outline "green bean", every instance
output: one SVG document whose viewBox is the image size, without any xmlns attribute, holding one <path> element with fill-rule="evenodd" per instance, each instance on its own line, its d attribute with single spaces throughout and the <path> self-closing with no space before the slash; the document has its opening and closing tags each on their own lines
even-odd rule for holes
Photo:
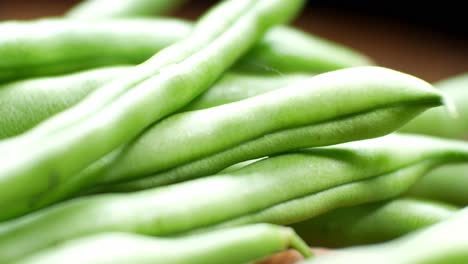
<svg viewBox="0 0 468 264">
<path fill-rule="evenodd" d="M 450 138 L 466 138 L 468 135 L 468 104 L 465 103 L 468 98 L 468 74 L 463 74 L 434 84 L 435 88 L 439 88 L 444 92 L 454 101 L 458 114 L 457 116 L 450 115 L 442 108 L 436 108 L 429 111 L 411 121 L 400 130 L 404 132 L 414 133 L 431 135 Z"/>
<path fill-rule="evenodd" d="M 255 260 L 286 249 L 292 247 L 299 251 L 305 256 L 311 256 L 310 248 L 294 233 L 293 229 L 265 224 L 252 225 L 222 230 L 194 236 L 175 238 L 153 238 L 134 234 L 116 233 L 107 233 L 66 242 L 19 261 L 18 264 L 62 264 L 65 259 L 68 264 L 105 263 L 122 264 L 135 263 L 198 264 L 212 264 L 226 263 L 239 264 Z"/>
<path fill-rule="evenodd" d="M 0 87 L 0 139 L 17 135 L 30 129 L 53 115 L 65 110 L 76 104 L 88 95 L 106 83 L 130 70 L 130 67 L 111 67 L 57 77 L 52 77 L 21 81 L 5 84 Z"/>
<path fill-rule="evenodd" d="M 87 71 L 63 76 L 42 78 L 11 83 L 0 86 L 0 139 L 17 135 L 26 131 L 53 115 L 58 113 L 74 105 L 106 83 L 130 70 L 131 66 L 122 66 L 118 67 L 111 67 Z M 285 86 L 299 80 L 303 80 L 311 76 L 298 74 L 278 75 L 264 75 L 260 76 L 248 74 L 227 73 L 208 90 L 182 109 L 180 111 L 194 110 L 236 101 Z"/>
<path fill-rule="evenodd" d="M 446 219 L 455 213 L 458 208 L 452 205 L 428 200 L 418 200 L 406 198 L 382 202 L 360 205 L 360 206 L 338 209 L 312 219 L 291 226 L 311 245 L 325 247 L 341 247 L 354 245 L 375 243 L 390 240 L 431 225 Z"/>
<path fill-rule="evenodd" d="M 185 0 L 112 0 L 85 0 L 74 7 L 66 13 L 66 17 L 79 19 L 114 18 L 137 17 L 141 16 L 160 15 L 168 13 L 179 7 L 181 5 L 187 1 Z"/>
<path fill-rule="evenodd" d="M 0 82 L 8 81 L 39 76 L 63 74 L 103 66 L 140 63 L 161 49 L 188 36 L 194 27 L 189 23 L 181 20 L 158 18 L 160 19 L 127 19 L 90 21 L 54 19 L 46 19 L 35 21 L 17 21 L 0 23 L 0 32 L 7 32 L 0 36 Z M 309 73 L 320 72 L 355 66 L 366 65 L 370 63 L 369 59 L 349 49 L 291 28 L 276 27 L 267 34 L 248 55 L 243 61 L 237 68 L 253 68 L 257 71 L 262 69 L 268 72 L 305 72 Z M 284 33 L 286 37 L 280 37 Z"/>
<path fill-rule="evenodd" d="M 346 263 L 360 263 L 364 264 L 371 263 L 412 264 L 445 264 L 466 263 L 468 259 L 468 229 L 467 223 L 468 219 L 468 209 L 463 209 L 448 219 L 435 225 L 396 240 L 381 244 L 357 247 L 333 252 L 320 257 L 315 258 L 309 261 L 300 262 L 303 264 L 324 264 L 331 263 L 335 264 Z"/>
<path fill-rule="evenodd" d="M 468 195 L 466 191 L 468 184 L 468 166 L 463 164 L 459 164 L 457 165 L 451 165 L 438 168 L 419 180 L 408 193 L 410 196 L 419 197 L 437 200 L 455 204 L 462 206 L 468 206 Z"/>
<path fill-rule="evenodd" d="M 229 166 L 239 162 L 299 148 L 328 145 L 384 135 L 393 131 L 438 100 L 428 84 L 416 78 L 383 68 L 375 67 L 361 67 L 322 74 L 305 81 L 296 83 L 289 87 L 270 92 L 247 100 L 200 111 L 182 114 L 168 119 L 150 129 L 120 155 L 112 166 L 106 172 L 100 172 L 104 183 L 122 182 L 137 178 L 144 178 L 118 187 L 119 189 L 132 190 L 159 186 L 215 173 Z M 199 144 L 197 150 L 191 150 L 187 156 L 179 151 L 190 144 Z M 238 131 L 246 126 L 250 129 Z M 176 136 L 174 131 L 181 131 Z"/>
<path fill-rule="evenodd" d="M 22 211 L 27 212 L 34 208 L 39 208 L 71 196 L 79 191 L 101 183 L 100 191 L 146 189 L 151 187 L 169 184 L 212 174 L 239 162 L 306 147 L 321 146 L 383 135 L 393 131 L 429 106 L 440 103 L 440 95 L 426 83 L 413 77 L 387 69 L 376 67 L 361 67 L 322 74 L 284 88 L 238 102 L 197 111 L 187 112 L 172 116 L 153 126 L 132 143 L 101 160 L 55 190 L 50 190 L 45 196 L 37 198 Z M 1 214 L 3 219 L 8 218 L 8 212 L 4 209 Z M 127 183 L 127 179 L 139 179 L 143 179 Z M 186 148 L 194 144 L 198 148 Z M 116 186 L 107 186 L 111 183 L 118 183 Z"/>
<path fill-rule="evenodd" d="M 134 68 L 124 76 L 104 86 L 74 107 L 52 118 L 19 137 L 2 141 L 0 145 L 0 155 L 2 159 L 0 170 L 0 207 L 4 210 L 21 210 L 36 199 L 90 164 L 136 136 L 152 123 L 161 119 L 182 107 L 206 89 L 228 68 L 259 39 L 270 26 L 287 20 L 295 14 L 303 4 L 302 0 L 284 2 L 279 0 L 271 1 L 238 0 L 223 2 L 201 19 L 191 37 L 170 47 L 159 53 L 146 62 Z"/>
<path fill-rule="evenodd" d="M 71 200 L 0 225 L 0 262 L 4 263 L 64 241 L 104 232 L 129 232 L 160 236 L 166 236 L 215 228 L 261 222 L 288 224 L 305 220 L 333 209 L 392 198 L 401 194 L 429 169 L 441 163 L 468 161 L 468 147 L 466 143 L 433 138 L 404 135 L 391 135 L 382 138 L 353 142 L 335 146 L 305 150 L 264 159 L 233 172 L 129 194 L 105 194 Z"/>
</svg>

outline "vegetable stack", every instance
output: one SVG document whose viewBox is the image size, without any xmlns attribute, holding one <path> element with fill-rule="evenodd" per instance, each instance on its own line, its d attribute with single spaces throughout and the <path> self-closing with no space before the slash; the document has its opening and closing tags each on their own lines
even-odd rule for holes
<svg viewBox="0 0 468 264">
<path fill-rule="evenodd" d="M 411 75 L 374 65 L 370 59 L 348 48 L 284 25 L 299 14 L 304 0 L 228 0 L 218 3 L 195 23 L 171 18 L 150 18 L 173 10 L 186 1 L 148 0 L 86 0 L 61 17 L 37 20 L 0 22 L 0 263 L 46 264 L 63 263 L 233 263 L 252 263 L 289 248 L 297 250 L 310 263 L 331 263 L 372 260 L 375 252 L 393 252 L 387 258 L 394 263 L 446 262 L 455 258 L 468 262 L 468 255 L 460 253 L 465 245 L 461 233 L 443 247 L 436 247 L 430 243 L 437 234 L 457 228 L 465 217 L 464 207 L 468 201 L 457 182 L 463 179 L 463 169 L 449 177 L 424 176 L 435 168 L 450 169 L 449 164 L 468 162 L 468 144 L 460 139 L 468 132 L 468 114 L 463 103 L 468 96 L 460 87 L 468 81 L 462 77 L 433 85 Z M 392 242 L 355 249 L 337 250 L 328 256 L 313 257 L 309 246 L 343 247 L 385 242 L 419 229 L 424 230 Z M 441 184 L 451 195 L 443 195 L 434 186 Z M 398 130 L 432 136 L 393 133 Z M 421 245 L 421 253 L 407 253 Z M 457 124 L 452 131 L 447 124 Z M 427 125 L 436 121 L 440 126 Z"/>
</svg>

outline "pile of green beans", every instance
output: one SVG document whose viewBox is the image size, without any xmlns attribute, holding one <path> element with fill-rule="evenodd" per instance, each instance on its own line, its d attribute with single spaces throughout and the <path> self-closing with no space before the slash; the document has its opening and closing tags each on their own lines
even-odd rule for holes
<svg viewBox="0 0 468 264">
<path fill-rule="evenodd" d="M 468 161 L 468 143 L 418 136 L 391 135 L 385 137 L 353 142 L 335 146 L 304 150 L 264 159 L 230 173 L 194 180 L 165 187 L 127 194 L 104 194 L 72 200 L 0 225 L 0 261 L 5 263 L 36 252 L 65 241 L 104 232 L 130 232 L 149 235 L 165 236 L 256 223 L 289 224 L 305 220 L 337 208 L 388 199 L 402 194 L 419 178 L 435 166 L 446 163 Z"/>
<path fill-rule="evenodd" d="M 233 164 L 300 148 L 322 146 L 384 135 L 393 131 L 410 119 L 431 106 L 441 104 L 441 96 L 428 84 L 416 78 L 391 70 L 375 67 L 365 67 L 341 70 L 316 76 L 288 87 L 269 92 L 246 100 L 211 108 L 174 115 L 154 125 L 130 144 L 113 152 L 74 177 L 55 188 L 49 188 L 48 193 L 37 197 L 20 211 L 17 204 L 14 211 L 3 210 L 0 214 L 0 219 L 6 219 L 69 197 L 86 188 L 101 183 L 100 191 L 118 190 L 123 191 L 140 190 L 187 180 L 216 173 Z M 334 105 L 342 104 L 343 100 L 352 100 L 353 102 L 333 111 Z M 196 149 L 184 147 L 194 144 L 200 145 Z M 243 127 L 250 127 L 248 131 L 239 131 Z M 361 97 L 363 93 L 368 94 L 367 98 Z"/>
<path fill-rule="evenodd" d="M 0 239 L 0 264 L 41 264 L 78 263 L 83 264 L 156 263 L 177 264 L 254 263 L 286 249 L 296 249 L 310 263 L 383 263 L 454 263 L 468 262 L 465 221 L 467 217 L 465 186 L 468 151 L 468 110 L 465 103 L 468 75 L 461 75 L 432 85 L 408 74 L 377 66 L 366 56 L 348 48 L 281 24 L 292 20 L 304 6 L 305 0 L 221 0 L 194 24 L 174 18 L 150 18 L 146 16 L 166 14 L 183 4 L 185 0 L 85 0 L 60 17 L 28 21 L 0 22 Z M 309 246 L 335 248 L 328 256 L 313 257 Z M 367 244 L 356 248 L 341 248 Z"/>
<path fill-rule="evenodd" d="M 429 264 L 466 263 L 468 259 L 468 253 L 466 249 L 468 246 L 468 228 L 467 224 L 468 218 L 468 209 L 464 209 L 442 222 L 421 231 L 393 241 L 381 244 L 357 247 L 335 252 L 307 261 L 300 264 L 322 264 L 360 263 L 365 264 L 376 263 Z"/>
<path fill-rule="evenodd" d="M 6 210 L 17 211 L 27 207 L 50 189 L 59 184 L 124 143 L 129 141 L 140 133 L 149 125 L 176 111 L 209 87 L 213 82 L 259 39 L 268 28 L 276 24 L 289 20 L 302 7 L 303 1 L 264 1 L 240 0 L 223 2 L 211 12 L 201 19 L 190 37 L 158 53 L 146 62 L 133 68 L 125 75 L 102 87 L 77 105 L 43 123 L 18 137 L 0 142 L 0 154 L 2 161 L 0 168 L 0 183 L 4 190 L 0 194 L 0 206 Z M 50 144 L 41 144 L 47 139 Z M 223 23 L 218 22 L 222 16 Z M 31 151 L 23 151 L 26 147 Z M 230 15 L 226 17 L 228 9 Z"/>
<path fill-rule="evenodd" d="M 182 263 L 217 264 L 221 263 L 232 264 L 244 263 L 262 258 L 274 253 L 291 247 L 301 252 L 303 256 L 307 257 L 311 255 L 310 249 L 291 229 L 265 224 L 253 225 L 215 231 L 204 234 L 178 238 L 157 238 L 125 233 L 110 233 L 92 236 L 70 241 L 64 244 L 40 252 L 17 262 L 19 264 L 61 264 L 65 259 L 67 263 L 83 264 L 88 263 L 98 264 L 111 263 L 115 264 L 142 263 Z"/>
<path fill-rule="evenodd" d="M 157 19 L 130 19 L 87 21 L 77 20 L 45 19 L 37 21 L 20 21 L 0 23 L 0 83 L 25 78 L 30 78 L 39 76 L 56 75 L 105 66 L 140 63 L 148 59 L 155 53 L 172 44 L 185 39 L 193 32 L 194 28 L 189 22 L 173 19 L 159 18 Z M 367 65 L 371 63 L 369 59 L 352 50 L 292 28 L 277 27 L 267 33 L 265 37 L 239 61 L 235 68 L 242 71 L 266 73 L 295 73 L 300 72 L 315 73 L 355 66 Z M 47 34 L 43 34 L 43 28 L 47 28 Z M 228 19 L 219 18 L 221 22 Z"/>
</svg>

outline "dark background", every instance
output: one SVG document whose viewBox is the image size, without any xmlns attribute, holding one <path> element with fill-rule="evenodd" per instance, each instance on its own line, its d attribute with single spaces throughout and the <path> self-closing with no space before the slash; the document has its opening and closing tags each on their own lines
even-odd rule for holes
<svg viewBox="0 0 468 264">
<path fill-rule="evenodd" d="M 463 1 L 446 1 L 430 3 L 429 1 L 395 1 L 383 0 L 379 1 L 323 0 L 309 1 L 308 7 L 294 23 L 298 27 L 318 35 L 344 44 L 354 48 L 366 54 L 375 60 L 378 64 L 413 74 L 429 81 L 435 81 L 456 74 L 468 72 L 468 33 Z M 79 0 L 0 0 L 0 20 L 17 19 L 32 19 L 47 16 L 59 16 Z M 195 19 L 207 8 L 215 2 L 211 0 L 193 0 L 172 15 L 186 18 Z"/>
</svg>

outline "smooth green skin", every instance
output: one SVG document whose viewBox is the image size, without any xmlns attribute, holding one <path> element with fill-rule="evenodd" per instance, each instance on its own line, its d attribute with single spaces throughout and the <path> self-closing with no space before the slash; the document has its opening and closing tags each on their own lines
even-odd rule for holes
<svg viewBox="0 0 468 264">
<path fill-rule="evenodd" d="M 14 136 L 22 133 L 30 129 L 50 117 L 75 105 L 91 93 L 103 85 L 124 74 L 132 68 L 123 66 L 120 67 L 112 67 L 93 70 L 56 77 L 47 77 L 10 83 L 0 86 L 0 139 Z"/>
<path fill-rule="evenodd" d="M 439 202 L 406 198 L 400 198 L 400 199 L 382 202 L 361 205 L 355 207 L 341 208 L 303 222 L 291 225 L 306 241 L 310 245 L 324 247 L 342 247 L 356 245 L 376 243 L 390 240 L 431 225 L 444 220 L 457 212 L 459 208 L 450 204 L 444 204 Z"/>
<path fill-rule="evenodd" d="M 53 19 L 46 19 L 35 21 L 17 21 L 0 23 L 0 32 L 9 32 L 0 36 L 0 82 L 8 81 L 39 76 L 63 74 L 104 66 L 141 63 L 163 48 L 187 37 L 193 29 L 192 23 L 181 20 L 159 18 L 157 19 L 125 19 L 92 21 Z M 317 73 L 349 67 L 371 64 L 370 60 L 357 52 L 292 28 L 276 27 L 267 33 L 265 37 L 257 43 L 257 47 L 250 50 L 246 58 L 240 62 L 237 68 L 259 72 L 263 71 L 276 73 L 296 72 Z M 291 8 L 296 4 L 292 3 Z"/>
<path fill-rule="evenodd" d="M 400 131 L 404 132 L 430 135 L 449 138 L 468 138 L 468 104 L 466 103 L 468 99 L 468 74 L 464 74 L 447 79 L 434 84 L 435 87 L 441 89 L 453 101 L 457 111 L 457 116 L 450 115 L 445 109 L 440 107 L 428 111 L 407 124 Z"/>
<path fill-rule="evenodd" d="M 468 147 L 466 143 L 419 136 L 390 135 L 385 137 L 302 151 L 261 160 L 241 169 L 228 174 L 223 174 L 145 191 L 126 194 L 105 194 L 77 199 L 57 205 L 0 225 L 0 262 L 4 263 L 46 248 L 59 242 L 105 232 L 129 232 L 160 236 L 165 236 L 205 229 L 262 222 L 288 224 L 301 221 L 340 207 L 351 206 L 391 198 L 397 196 L 406 190 L 430 168 L 441 163 L 468 161 Z"/>
<path fill-rule="evenodd" d="M 343 250 L 335 251 L 308 261 L 301 262 L 301 264 L 325 264 L 358 263 L 365 264 L 369 263 L 408 264 L 462 264 L 468 262 L 468 224 L 468 209 L 463 209 L 448 219 L 430 227 L 396 240 L 381 244 L 357 247 Z"/>
<path fill-rule="evenodd" d="M 30 129 L 51 116 L 71 107 L 106 83 L 124 74 L 131 69 L 130 65 L 90 70 L 63 76 L 41 78 L 15 82 L 0 86 L 0 133 L 0 139 L 14 136 L 22 133 Z M 308 79 L 311 75 L 296 74 L 280 75 L 282 76 L 244 74 L 231 72 L 226 74 L 209 89 L 178 112 L 200 109 L 236 101 L 272 90 L 278 89 L 298 81 Z"/>
<path fill-rule="evenodd" d="M 329 145 L 383 135 L 392 132 L 405 122 L 432 105 L 440 103 L 441 97 L 430 85 L 416 78 L 394 71 L 377 67 L 363 67 L 337 71 L 316 76 L 293 85 L 238 102 L 211 108 L 174 115 L 153 126 L 125 148 L 117 151 L 89 167 L 54 191 L 49 191 L 44 197 L 39 197 L 21 211 L 11 213 L 3 209 L 1 214 L 4 219 L 48 205 L 74 195 L 78 192 L 101 183 L 119 182 L 132 178 L 141 178 L 147 175 L 153 176 L 115 186 L 101 186 L 98 191 L 125 191 L 143 189 L 164 185 L 213 174 L 231 165 L 244 161 L 300 148 Z M 194 145 L 198 147 L 187 148 Z"/>
<path fill-rule="evenodd" d="M 174 10 L 186 2 L 186 0 L 84 0 L 68 11 L 65 16 L 69 18 L 80 19 L 91 19 L 114 18 L 139 17 L 143 16 L 160 15 L 166 14 Z"/>
<path fill-rule="evenodd" d="M 291 247 L 298 250 L 307 257 L 311 256 L 311 252 L 307 245 L 289 228 L 265 224 L 258 224 L 210 232 L 199 235 L 175 238 L 156 238 L 132 234 L 120 233 L 105 233 L 67 242 L 40 252 L 17 262 L 19 264 L 63 264 L 64 260 L 70 264 L 86 264 L 90 263 L 97 264 L 126 264 L 130 263 L 147 264 L 159 263 L 176 264 L 217 264 L 221 263 L 230 264 L 241 264 L 262 258 Z"/>
<path fill-rule="evenodd" d="M 0 142 L 0 156 L 2 160 L 0 167 L 0 207 L 6 211 L 22 210 L 47 192 L 87 166 L 136 136 L 150 124 L 161 119 L 182 107 L 211 86 L 217 78 L 257 41 L 268 28 L 277 23 L 284 22 L 294 16 L 304 4 L 302 0 L 284 2 L 279 0 L 271 1 L 238 0 L 222 2 L 201 19 L 190 37 L 160 52 L 146 62 L 134 68 L 124 76 L 104 86 L 74 107 L 57 115 L 21 136 Z"/>
<path fill-rule="evenodd" d="M 468 195 L 467 191 L 468 183 L 468 166 L 463 164 L 459 164 L 457 165 L 449 165 L 438 168 L 419 180 L 408 193 L 409 196 L 427 198 L 455 204 L 462 206 L 468 206 Z"/>
</svg>

